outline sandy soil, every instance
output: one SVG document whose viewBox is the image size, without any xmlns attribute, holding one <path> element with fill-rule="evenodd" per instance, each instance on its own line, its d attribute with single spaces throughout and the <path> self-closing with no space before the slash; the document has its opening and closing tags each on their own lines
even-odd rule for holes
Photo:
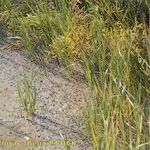
<svg viewBox="0 0 150 150">
<path fill-rule="evenodd" d="M 0 53 L 0 118 L 0 150 L 28 150 L 32 149 L 37 150 L 54 150 L 65 149 L 63 145 L 58 147 L 54 146 L 28 146 L 27 142 L 31 140 L 36 142 L 40 141 L 44 141 L 55 142 L 60 140 L 63 141 L 67 138 L 73 142 L 73 146 L 71 146 L 71 149 L 78 150 L 90 150 L 89 144 L 84 132 L 83 120 L 81 110 L 85 105 L 85 101 L 90 99 L 91 94 L 90 90 L 84 82 L 78 81 L 72 78 L 67 77 L 64 73 L 60 72 L 61 68 L 60 68 L 54 64 L 50 65 L 49 69 L 44 69 L 38 65 L 32 62 L 28 59 L 19 51 L 15 50 L 11 50 L 5 47 L 5 50 L 1 44 Z M 34 118 L 27 118 L 27 115 L 23 108 L 19 102 L 17 91 L 17 81 L 21 79 L 23 74 L 27 76 L 27 77 L 37 89 L 37 100 L 36 107 L 37 109 Z"/>
</svg>

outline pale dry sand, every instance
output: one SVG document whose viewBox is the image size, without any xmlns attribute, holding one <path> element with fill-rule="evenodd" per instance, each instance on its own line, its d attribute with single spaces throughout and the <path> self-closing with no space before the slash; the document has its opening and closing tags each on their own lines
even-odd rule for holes
<svg viewBox="0 0 150 150">
<path fill-rule="evenodd" d="M 67 77 L 64 73 L 60 73 L 61 68 L 60 68 L 54 64 L 51 64 L 48 70 L 43 68 L 39 65 L 37 65 L 28 59 L 19 51 L 9 49 L 1 45 L 0 54 L 0 141 L 15 141 L 17 145 L 14 147 L 4 147 L 0 146 L 0 150 L 27 150 L 31 149 L 38 150 L 44 150 L 48 149 L 53 150 L 65 149 L 66 148 L 50 147 L 27 147 L 26 142 L 28 138 L 34 141 L 39 141 L 62 140 L 67 139 L 71 140 L 76 143 L 76 146 L 72 146 L 71 149 L 78 150 L 86 150 L 91 149 L 88 142 L 88 137 L 84 136 L 83 127 L 84 128 L 83 122 L 84 122 L 81 111 L 86 104 L 85 100 L 86 101 L 90 100 L 91 96 L 91 92 L 87 85 L 83 82 L 79 80 L 77 82 L 75 79 Z M 17 81 L 21 79 L 23 74 L 27 76 L 27 77 L 37 89 L 37 102 L 36 107 L 37 109 L 35 115 L 34 120 L 28 119 L 26 113 L 20 105 L 18 96 L 17 91 Z M 83 134 L 81 137 L 81 130 Z"/>
</svg>

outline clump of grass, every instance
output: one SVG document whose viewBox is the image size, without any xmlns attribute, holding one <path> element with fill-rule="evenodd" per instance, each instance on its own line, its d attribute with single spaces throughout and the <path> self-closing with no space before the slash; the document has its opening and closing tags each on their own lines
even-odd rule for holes
<svg viewBox="0 0 150 150">
<path fill-rule="evenodd" d="M 32 88 L 32 86 L 27 78 L 28 77 L 24 77 L 24 79 L 18 82 L 18 96 L 20 101 L 24 108 L 27 113 L 27 116 L 33 116 L 36 110 L 36 92 L 35 88 Z"/>
<path fill-rule="evenodd" d="M 90 48 L 90 41 L 91 35 L 90 31 L 88 27 L 89 18 L 82 9 L 81 11 L 74 0 L 72 3 L 69 3 L 69 6 L 67 14 L 68 18 L 65 19 L 68 19 L 64 22 L 66 22 L 66 28 L 62 30 L 61 34 L 55 35 L 53 39 L 52 37 L 52 42 L 51 46 L 54 51 L 54 52 L 62 62 L 66 65 L 70 64 L 70 62 L 75 61 L 79 58 L 83 50 L 85 52 L 89 50 Z M 60 23 L 62 22 L 63 24 L 63 18 L 59 18 L 61 19 L 58 23 L 60 27 L 64 25 Z"/>
<path fill-rule="evenodd" d="M 86 112 L 87 122 L 86 121 L 88 132 L 90 133 L 93 143 L 94 149 L 99 149 L 112 150 L 121 149 L 125 150 L 132 149 L 141 149 L 145 150 L 148 146 L 150 144 L 148 139 L 149 133 L 149 114 L 148 110 L 149 106 L 148 98 L 149 100 L 149 91 L 150 83 L 148 69 L 145 69 L 150 67 L 149 62 L 147 50 L 147 38 L 148 36 L 146 30 L 147 30 L 144 24 L 135 25 L 134 28 L 127 28 L 121 23 L 115 23 L 111 29 L 106 25 L 100 14 L 96 11 L 93 15 L 95 16 L 92 24 L 91 29 L 93 34 L 91 43 L 92 47 L 90 53 L 83 53 L 82 58 L 82 62 L 86 77 L 89 84 L 93 87 L 93 91 L 96 95 L 96 100 L 91 102 L 89 108 Z M 145 65 L 143 66 L 141 61 L 139 61 L 138 57 L 142 57 Z"/>
</svg>

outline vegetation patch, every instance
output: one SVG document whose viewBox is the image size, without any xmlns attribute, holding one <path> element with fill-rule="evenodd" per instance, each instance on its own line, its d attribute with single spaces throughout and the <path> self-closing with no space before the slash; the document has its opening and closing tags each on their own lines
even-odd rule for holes
<svg viewBox="0 0 150 150">
<path fill-rule="evenodd" d="M 6 27 L 8 32 L 12 34 L 21 36 L 22 40 L 20 46 L 23 46 L 30 58 L 34 60 L 39 59 L 43 59 L 45 63 L 48 63 L 50 59 L 56 58 L 65 66 L 69 66 L 74 62 L 78 62 L 82 65 L 87 82 L 92 88 L 96 98 L 88 101 L 88 105 L 85 109 L 85 114 L 87 130 L 93 144 L 93 149 L 108 150 L 131 150 L 135 149 L 144 150 L 148 149 L 150 144 L 149 138 L 150 134 L 149 131 L 150 125 L 149 114 L 150 100 L 149 102 L 150 92 L 150 45 L 148 29 L 149 31 L 149 12 L 150 4 L 149 0 L 123 0 L 92 0 L 69 0 L 54 1 L 40 0 L 23 0 L 21 1 L 1 0 L 0 5 L 0 24 Z M 29 85 L 27 81 L 25 85 Z"/>
</svg>

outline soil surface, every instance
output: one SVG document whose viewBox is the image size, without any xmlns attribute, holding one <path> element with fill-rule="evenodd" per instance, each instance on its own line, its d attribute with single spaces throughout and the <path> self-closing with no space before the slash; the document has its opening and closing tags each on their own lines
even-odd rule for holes
<svg viewBox="0 0 150 150">
<path fill-rule="evenodd" d="M 85 106 L 87 101 L 91 98 L 91 92 L 87 85 L 83 82 L 70 77 L 65 74 L 63 69 L 54 64 L 50 64 L 48 69 L 42 67 L 32 62 L 19 50 L 14 50 L 10 48 L 4 44 L 0 46 L 0 150 L 31 150 L 29 149 L 38 150 L 53 150 L 66 149 L 64 145 L 65 141 L 70 142 L 71 149 L 76 150 L 88 150 L 93 149 L 89 146 L 87 134 L 84 131 L 84 121 L 82 111 Z M 24 75 L 25 75 L 35 88 L 36 86 L 37 94 L 36 111 L 33 118 L 29 117 L 23 108 L 19 100 L 17 88 L 17 83 L 22 79 Z M 47 142 L 46 144 L 43 142 Z"/>
</svg>

